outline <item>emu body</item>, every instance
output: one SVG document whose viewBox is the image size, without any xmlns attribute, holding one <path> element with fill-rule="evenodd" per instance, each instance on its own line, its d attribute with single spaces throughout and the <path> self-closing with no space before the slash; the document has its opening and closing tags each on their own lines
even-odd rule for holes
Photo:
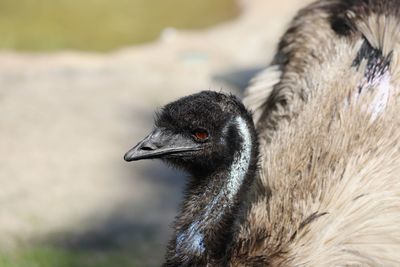
<svg viewBox="0 0 400 267">
<path fill-rule="evenodd" d="M 270 67 L 256 77 L 247 92 L 245 103 L 254 113 L 250 113 L 237 98 L 219 93 L 205 92 L 183 98 L 164 107 L 156 121 L 156 130 L 126 154 L 126 160 L 160 158 L 188 172 L 191 176 L 180 212 L 175 223 L 175 233 L 168 247 L 165 266 L 400 266 L 400 116 L 399 94 L 400 90 L 400 0 L 327 0 L 317 2 L 300 11 L 281 41 L 275 58 Z"/>
</svg>

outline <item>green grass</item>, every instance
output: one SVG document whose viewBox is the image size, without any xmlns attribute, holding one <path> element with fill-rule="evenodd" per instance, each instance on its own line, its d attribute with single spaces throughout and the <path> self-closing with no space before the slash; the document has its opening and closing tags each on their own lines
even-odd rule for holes
<svg viewBox="0 0 400 267">
<path fill-rule="evenodd" d="M 142 232 L 138 236 L 136 232 L 127 231 L 128 240 L 116 242 L 120 237 L 116 236 L 114 242 L 112 237 L 107 237 L 111 240 L 102 240 L 101 234 L 92 240 L 90 238 L 85 241 L 75 243 L 74 238 L 68 240 L 64 234 L 59 234 L 53 237 L 49 236 L 47 242 L 28 245 L 22 245 L 17 249 L 0 251 L 0 267 L 152 267 L 161 266 L 164 259 L 165 245 L 153 236 L 147 234 Z M 99 239 L 99 241 L 92 244 L 92 241 Z"/>
<path fill-rule="evenodd" d="M 192 29 L 206 27 L 235 17 L 239 13 L 234 0 L 89 0 L 0 0 L 0 49 L 13 49 L 27 51 L 48 51 L 64 49 L 71 49 L 101 51 L 109 51 L 116 48 L 150 41 L 156 38 L 165 27 Z"/>
<path fill-rule="evenodd" d="M 159 266 L 159 263 L 149 263 L 148 258 L 151 257 L 147 252 L 147 260 L 143 255 L 137 255 L 134 249 L 128 250 L 96 251 L 81 251 L 47 247 L 40 248 L 27 249 L 19 251 L 0 255 L 0 266 L 3 267 L 126 267 Z"/>
</svg>

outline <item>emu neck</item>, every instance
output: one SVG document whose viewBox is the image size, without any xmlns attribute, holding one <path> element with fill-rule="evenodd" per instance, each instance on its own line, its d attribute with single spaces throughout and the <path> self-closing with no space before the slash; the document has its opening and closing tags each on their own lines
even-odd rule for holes
<svg viewBox="0 0 400 267">
<path fill-rule="evenodd" d="M 238 141 L 238 145 L 233 154 L 225 156 L 231 157 L 230 165 L 222 166 L 211 172 L 205 177 L 193 177 L 192 182 L 189 186 L 187 191 L 185 200 L 182 207 L 182 213 L 178 218 L 176 224 L 176 236 L 171 242 L 170 247 L 170 251 L 168 256 L 170 264 L 165 266 L 201 266 L 211 262 L 219 263 L 223 262 L 225 256 L 229 250 L 229 246 L 233 237 L 235 221 L 241 206 L 242 201 L 255 175 L 257 159 L 257 146 L 255 133 L 253 125 L 249 126 L 242 117 L 237 117 L 231 121 L 231 126 L 235 127 Z"/>
</svg>

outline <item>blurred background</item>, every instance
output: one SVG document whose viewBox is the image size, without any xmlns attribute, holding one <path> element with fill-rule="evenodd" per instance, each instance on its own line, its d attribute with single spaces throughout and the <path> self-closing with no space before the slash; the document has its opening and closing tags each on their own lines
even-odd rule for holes
<svg viewBox="0 0 400 267">
<path fill-rule="evenodd" d="M 234 92 L 240 96 L 252 75 L 267 65 L 273 56 L 279 38 L 298 9 L 310 1 L 306 0 L 55 0 L 0 0 L 0 267 L 111 267 L 160 266 L 185 181 L 185 175 L 169 169 L 157 161 L 125 163 L 122 155 L 152 128 L 154 110 L 179 97 L 208 89 Z"/>
</svg>

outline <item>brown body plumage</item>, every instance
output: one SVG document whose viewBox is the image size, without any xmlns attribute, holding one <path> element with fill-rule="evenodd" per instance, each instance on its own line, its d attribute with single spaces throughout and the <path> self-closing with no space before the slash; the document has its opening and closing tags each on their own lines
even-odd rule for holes
<svg viewBox="0 0 400 267">
<path fill-rule="evenodd" d="M 340 1 L 319 1 L 301 11 L 280 43 L 278 52 L 272 66 L 254 80 L 254 84 L 249 88 L 247 102 L 255 108 L 255 116 L 260 137 L 262 155 L 260 177 L 255 199 L 244 218 L 231 261 L 232 266 L 400 266 L 400 125 L 398 97 L 400 89 L 400 0 L 344 0 Z"/>
<path fill-rule="evenodd" d="M 281 41 L 272 65 L 255 78 L 247 93 L 245 102 L 253 111 L 254 123 L 248 111 L 235 97 L 213 92 L 204 92 L 167 104 L 156 121 L 155 130 L 124 156 L 129 161 L 150 158 L 161 158 L 187 171 L 191 176 L 181 211 L 175 223 L 175 233 L 169 244 L 165 266 L 400 266 L 400 105 L 398 101 L 400 89 L 400 0 L 325 0 L 314 3 L 300 12 Z"/>
</svg>

